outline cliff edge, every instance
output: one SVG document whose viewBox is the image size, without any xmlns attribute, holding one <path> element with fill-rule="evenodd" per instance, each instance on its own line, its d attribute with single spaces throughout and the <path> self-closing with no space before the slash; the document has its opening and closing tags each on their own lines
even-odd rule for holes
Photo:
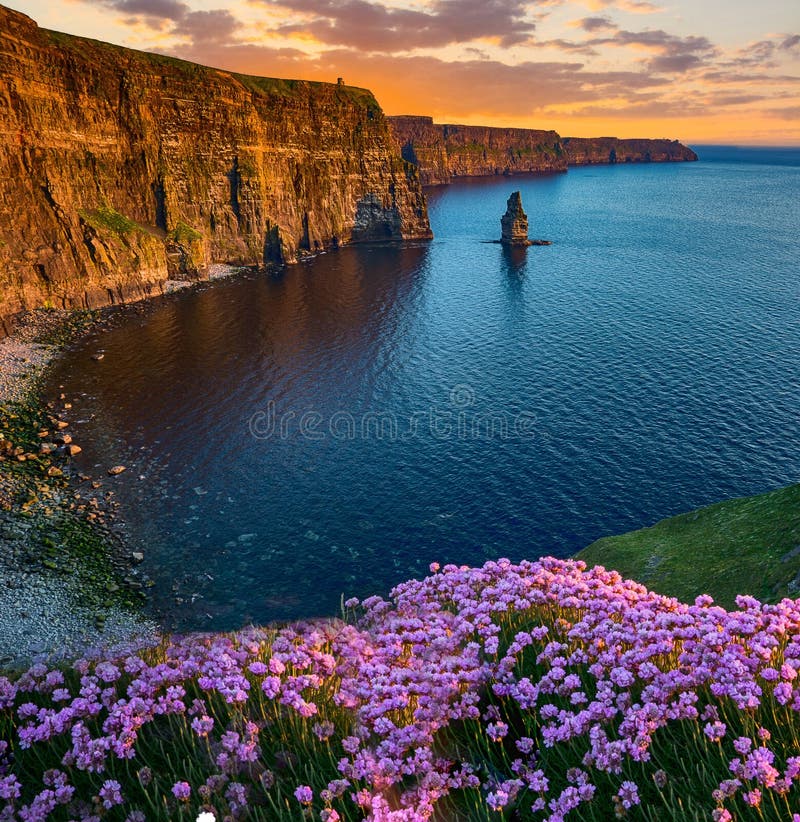
<svg viewBox="0 0 800 822">
<path fill-rule="evenodd" d="M 388 116 L 394 141 L 403 158 L 418 167 L 422 185 L 448 184 L 453 177 L 566 171 L 569 165 L 688 161 L 699 159 L 693 151 L 675 140 L 601 138 L 562 138 L 557 132 L 530 129 L 436 124 L 431 117 L 411 115 Z"/>
<path fill-rule="evenodd" d="M 432 117 L 405 115 L 387 117 L 397 147 L 404 159 L 418 167 L 423 185 L 447 184 L 455 177 L 463 177 L 521 173 L 567 171 L 567 157 L 560 137 L 555 131 L 446 124 L 434 124 Z"/>
<path fill-rule="evenodd" d="M 94 307 L 160 293 L 166 280 L 194 278 L 213 262 L 260 264 L 289 261 L 328 247 L 363 240 L 429 238 L 431 234 L 417 170 L 401 158 L 392 141 L 384 115 L 370 91 L 343 85 L 249 77 L 41 29 L 29 17 L 0 6 L 0 334 L 16 312 L 39 306 Z"/>
</svg>

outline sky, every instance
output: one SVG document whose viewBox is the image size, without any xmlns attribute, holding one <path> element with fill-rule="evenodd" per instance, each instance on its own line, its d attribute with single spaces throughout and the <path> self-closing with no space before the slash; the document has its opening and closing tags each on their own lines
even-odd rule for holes
<svg viewBox="0 0 800 822">
<path fill-rule="evenodd" d="M 6 5 L 26 13 L 44 27 L 183 58 L 224 69 L 257 75 L 345 82 L 372 89 L 387 114 L 428 114 L 438 122 L 556 129 L 563 136 L 667 137 L 693 143 L 800 145 L 800 2 L 793 0 L 419 0 L 75 0 L 1 0 Z"/>
</svg>

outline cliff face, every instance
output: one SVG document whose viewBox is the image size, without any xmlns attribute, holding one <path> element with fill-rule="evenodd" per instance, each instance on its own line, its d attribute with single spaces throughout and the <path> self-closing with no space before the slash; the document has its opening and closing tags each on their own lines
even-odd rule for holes
<svg viewBox="0 0 800 822">
<path fill-rule="evenodd" d="M 418 167 L 423 185 L 447 184 L 454 177 L 477 176 L 537 172 L 566 171 L 567 159 L 559 135 L 553 131 L 444 124 L 434 124 L 432 118 L 419 116 L 392 116 L 387 118 L 396 143 L 404 159 Z"/>
<path fill-rule="evenodd" d="M 387 118 L 395 141 L 404 159 L 418 167 L 422 185 L 448 184 L 453 177 L 540 172 L 565 171 L 568 165 L 601 164 L 631 162 L 663 162 L 697 160 L 697 154 L 677 141 L 659 140 L 604 138 L 561 138 L 555 131 L 434 124 L 432 118 L 420 116 L 392 116 Z"/>
<path fill-rule="evenodd" d="M 590 138 L 568 138 L 563 141 L 569 157 L 569 165 L 628 163 L 697 161 L 696 153 L 676 140 L 656 139 L 622 139 L 610 137 Z"/>
<path fill-rule="evenodd" d="M 167 278 L 191 278 L 212 262 L 255 264 L 284 261 L 337 244 L 378 239 L 431 237 L 426 208 L 416 169 L 401 159 L 392 142 L 384 116 L 370 91 L 339 85 L 247 77 L 40 29 L 30 18 L 0 6 L 0 320 L 35 306 L 92 307 L 161 292 Z"/>
</svg>

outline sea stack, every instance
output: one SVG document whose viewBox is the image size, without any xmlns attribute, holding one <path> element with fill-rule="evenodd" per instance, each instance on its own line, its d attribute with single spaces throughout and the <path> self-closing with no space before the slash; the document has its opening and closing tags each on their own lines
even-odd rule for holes
<svg viewBox="0 0 800 822">
<path fill-rule="evenodd" d="M 528 238 L 528 219 L 523 209 L 520 191 L 515 191 L 508 199 L 506 212 L 501 219 L 501 226 L 502 230 L 501 243 L 510 246 L 527 246 L 531 244 Z"/>
</svg>

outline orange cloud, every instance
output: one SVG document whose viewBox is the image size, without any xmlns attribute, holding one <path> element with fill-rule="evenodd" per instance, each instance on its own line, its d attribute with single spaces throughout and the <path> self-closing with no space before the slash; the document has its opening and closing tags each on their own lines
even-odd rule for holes
<svg viewBox="0 0 800 822">
<path fill-rule="evenodd" d="M 373 90 L 387 113 L 427 113 L 440 121 L 555 128 L 565 135 L 669 136 L 686 139 L 757 140 L 786 143 L 800 139 L 794 103 L 800 75 L 800 35 L 751 32 L 756 39 L 740 46 L 721 48 L 710 36 L 662 29 L 622 29 L 611 15 L 616 11 L 655 12 L 659 7 L 643 0 L 587 0 L 583 5 L 598 13 L 569 21 L 550 7 L 567 7 L 567 0 L 441 0 L 275 0 L 241 0 L 222 8 L 196 7 L 197 0 L 92 0 L 92 8 L 109 15 L 116 26 L 127 21 L 127 42 L 222 68 L 253 74 L 334 81 L 338 77 Z"/>
<path fill-rule="evenodd" d="M 592 11 L 600 11 L 611 8 L 615 8 L 632 13 L 639 14 L 650 14 L 664 11 L 664 8 L 646 0 L 585 0 L 586 6 Z"/>
</svg>

